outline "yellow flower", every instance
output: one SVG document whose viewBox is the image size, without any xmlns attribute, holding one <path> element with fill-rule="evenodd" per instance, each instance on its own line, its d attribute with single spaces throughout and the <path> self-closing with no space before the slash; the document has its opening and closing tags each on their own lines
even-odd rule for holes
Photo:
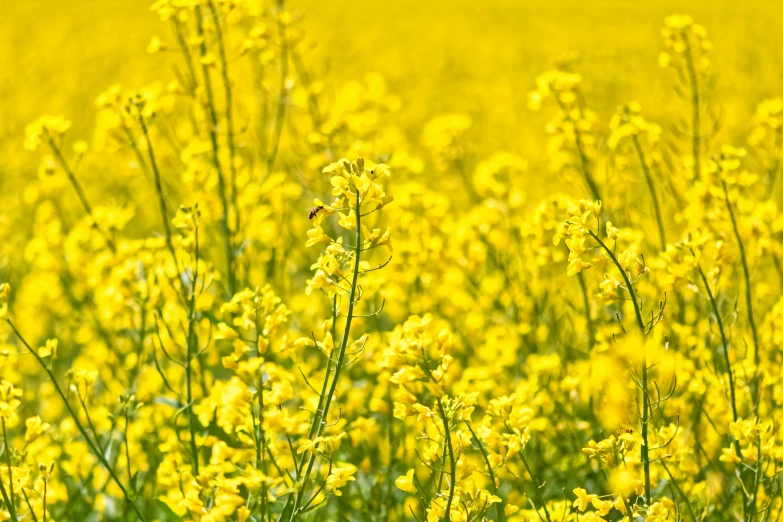
<svg viewBox="0 0 783 522">
<path fill-rule="evenodd" d="M 607 220 L 606 227 L 606 234 L 609 239 L 613 240 L 617 240 L 619 236 L 619 229 L 613 226 L 611 222 Z"/>
<path fill-rule="evenodd" d="M 719 458 L 720 461 L 735 464 L 740 464 L 742 461 L 737 455 L 734 448 L 722 448 L 720 457 Z"/>
<path fill-rule="evenodd" d="M 344 487 L 348 482 L 356 480 L 354 476 L 356 472 L 357 468 L 351 464 L 341 462 L 336 466 L 332 467 L 331 472 L 327 477 L 326 482 L 326 487 L 336 495 L 341 497 L 342 493 L 339 488 Z"/>
<path fill-rule="evenodd" d="M 586 490 L 582 488 L 577 488 L 573 490 L 573 492 L 577 498 L 572 505 L 578 508 L 581 512 L 585 511 L 588 506 L 592 503 L 593 499 L 597 498 L 596 495 L 591 494 L 587 494 Z"/>
<path fill-rule="evenodd" d="M 316 343 L 319 349 L 328 357 L 330 357 L 335 348 L 332 333 L 327 331 L 325 335 L 324 340 Z"/>
<path fill-rule="evenodd" d="M 570 276 L 576 275 L 584 269 L 591 267 L 592 265 L 591 263 L 585 262 L 580 258 L 576 257 L 570 261 L 567 270 L 567 275 Z"/>
<path fill-rule="evenodd" d="M 52 139 L 65 133 L 71 127 L 71 122 L 62 116 L 56 116 L 46 115 L 41 117 L 26 127 L 25 149 L 34 150 L 43 142 L 47 140 Z"/>
<path fill-rule="evenodd" d="M 319 225 L 314 228 L 309 230 L 307 234 L 309 239 L 306 243 L 306 246 L 309 247 L 321 242 L 326 243 L 331 242 L 331 238 L 325 234 L 323 230 Z"/>
<path fill-rule="evenodd" d="M 39 437 L 45 431 L 51 426 L 47 423 L 44 423 L 39 416 L 36 416 L 25 419 L 25 423 L 26 426 L 25 439 L 26 442 L 31 442 Z"/>
<path fill-rule="evenodd" d="M 166 45 L 162 42 L 159 36 L 153 35 L 150 40 L 147 46 L 147 53 L 154 53 L 159 52 L 166 49 Z"/>
<path fill-rule="evenodd" d="M 13 419 L 14 411 L 18 408 L 21 403 L 17 398 L 22 396 L 22 390 L 15 388 L 13 384 L 5 379 L 0 382 L 0 419 L 4 419 L 5 421 L 9 421 Z"/>
<path fill-rule="evenodd" d="M 58 339 L 50 339 L 46 341 L 45 346 L 39 348 L 38 351 L 39 356 L 43 358 L 45 357 L 52 356 L 53 360 L 57 358 Z"/>
<path fill-rule="evenodd" d="M 648 508 L 647 512 L 647 516 L 644 522 L 667 522 L 669 513 L 666 507 L 660 502 L 656 502 Z"/>
<path fill-rule="evenodd" d="M 410 469 L 406 474 L 397 478 L 395 482 L 396 487 L 403 491 L 414 494 L 418 491 L 414 483 L 414 469 Z"/>
<path fill-rule="evenodd" d="M 377 242 L 378 245 L 386 245 L 389 252 L 393 252 L 393 249 L 391 239 L 391 231 L 388 227 L 385 232 Z"/>
<path fill-rule="evenodd" d="M 214 333 L 214 339 L 218 340 L 225 339 L 234 340 L 240 337 L 238 332 L 222 322 L 217 324 L 218 331 Z"/>
</svg>

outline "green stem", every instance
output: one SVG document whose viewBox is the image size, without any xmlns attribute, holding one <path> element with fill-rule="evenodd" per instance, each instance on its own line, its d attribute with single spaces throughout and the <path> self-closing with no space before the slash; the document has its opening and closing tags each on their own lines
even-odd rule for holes
<svg viewBox="0 0 783 522">
<path fill-rule="evenodd" d="M 219 155 L 218 128 L 218 120 L 208 64 L 204 63 L 204 59 L 207 54 L 202 8 L 197 3 L 195 10 L 197 31 L 200 41 L 200 55 L 202 63 L 202 73 L 207 100 L 207 107 L 210 120 L 209 133 L 212 151 L 213 162 L 218 178 L 218 189 L 222 207 L 222 219 L 225 255 L 226 256 L 228 285 L 227 291 L 228 295 L 233 295 L 235 291 L 235 274 L 233 268 L 233 260 L 232 232 L 229 222 L 229 204 L 227 199 L 225 179 Z M 216 26 L 219 21 L 215 20 Z"/>
<path fill-rule="evenodd" d="M 437 402 L 443 425 L 445 442 L 448 452 L 450 467 L 450 477 L 449 492 L 445 509 L 445 522 L 451 522 L 450 512 L 455 492 L 456 484 L 456 460 L 454 454 L 454 450 L 451 441 L 451 435 L 448 418 L 443 407 L 441 400 L 438 397 Z"/>
<path fill-rule="evenodd" d="M 632 136 L 633 143 L 640 161 L 645 179 L 648 186 L 653 204 L 660 240 L 660 250 L 663 252 L 666 248 L 666 241 L 663 222 L 663 218 L 657 194 L 652 177 L 649 165 L 648 165 L 643 148 L 642 148 L 637 135 Z"/>
<path fill-rule="evenodd" d="M 132 469 L 129 451 L 129 441 L 128 432 L 129 418 L 126 411 L 125 419 L 124 434 L 125 452 L 127 464 L 127 470 L 129 485 L 132 485 L 133 478 L 132 477 Z"/>
<path fill-rule="evenodd" d="M 633 511 L 630 506 L 627 500 L 624 496 L 621 496 L 622 499 L 627 513 L 627 515 L 629 522 L 634 522 Z"/>
<path fill-rule="evenodd" d="M 188 423 L 190 435 L 190 447 L 192 455 L 194 471 L 194 476 L 199 476 L 199 460 L 195 432 L 196 428 L 193 410 L 192 377 L 192 361 L 194 358 L 193 351 L 195 340 L 196 308 L 196 286 L 198 275 L 199 243 L 198 237 L 198 227 L 195 231 L 194 271 L 191 283 L 188 317 L 187 351 L 186 364 L 186 392 Z"/>
<path fill-rule="evenodd" d="M 717 322 L 722 343 L 727 374 L 729 382 L 731 405 L 733 417 L 735 423 L 739 419 L 736 403 L 736 398 L 734 378 L 729 353 L 729 343 L 724 330 L 723 321 L 716 301 L 707 279 L 700 265 L 697 264 L 697 270 L 701 278 L 707 292 L 710 303 Z M 741 448 L 740 450 L 739 441 L 734 440 L 735 448 L 738 457 L 742 457 Z"/>
<path fill-rule="evenodd" d="M 47 478 L 44 482 L 44 488 L 42 504 L 43 512 L 43 522 L 46 522 L 46 504 L 48 485 L 48 475 Z M 48 469 L 47 472 L 48 474 Z"/>
<path fill-rule="evenodd" d="M 51 149 L 56 157 L 58 162 L 68 178 L 81 204 L 85 211 L 90 217 L 94 226 L 104 237 L 108 246 L 112 253 L 116 253 L 116 246 L 110 235 L 98 225 L 91 205 L 80 183 L 76 177 L 73 171 L 65 159 L 60 149 L 56 144 L 50 135 L 46 131 L 46 136 Z"/>
<path fill-rule="evenodd" d="M 722 183 L 725 201 L 730 217 L 735 237 L 738 244 L 745 282 L 745 293 L 748 321 L 750 325 L 754 344 L 754 363 L 758 373 L 759 361 L 759 345 L 757 329 L 754 316 L 752 302 L 752 296 L 750 280 L 750 274 L 743 242 L 739 232 L 737 221 L 731 204 L 729 198 L 727 185 L 724 180 Z M 755 396 L 758 394 L 758 383 L 756 383 L 757 388 Z M 757 395 L 754 401 L 757 405 L 758 399 Z"/>
<path fill-rule="evenodd" d="M 574 129 L 574 141 L 581 164 L 584 177 L 587 184 L 595 200 L 600 201 L 602 200 L 598 186 L 592 176 L 589 159 L 584 148 L 581 133 L 576 122 L 571 118 L 570 113 L 561 101 L 558 96 L 554 96 L 562 112 L 565 119 L 573 125 Z"/>
<path fill-rule="evenodd" d="M 531 481 L 539 503 L 543 509 L 547 520 L 547 522 L 552 522 L 550 514 L 547 509 L 545 500 L 541 492 L 540 487 L 540 483 L 533 472 L 527 460 L 522 452 L 518 453 L 527 471 L 531 478 Z"/>
<path fill-rule="evenodd" d="M 172 19 L 175 29 L 175 31 L 180 48 L 184 55 L 187 68 L 190 75 L 191 83 L 190 87 L 191 93 L 195 92 L 196 88 L 198 84 L 191 52 L 184 35 L 181 23 L 177 16 L 173 16 Z"/>
<path fill-rule="evenodd" d="M 651 494 L 650 462 L 649 455 L 648 431 L 649 417 L 649 400 L 648 377 L 647 353 L 645 345 L 643 357 L 642 372 L 642 405 L 641 434 L 643 441 L 641 448 L 641 459 L 643 463 L 645 484 L 645 495 L 646 501 L 650 504 L 652 503 Z M 646 333 L 640 305 L 638 303 L 635 291 L 626 271 L 624 270 L 611 249 L 592 231 L 587 231 L 604 250 L 610 258 L 612 262 L 619 271 L 624 281 L 631 298 L 636 318 L 636 322 L 643 337 L 646 336 Z"/>
<path fill-rule="evenodd" d="M 338 357 L 335 363 L 334 374 L 324 400 L 320 415 L 316 411 L 310 431 L 310 439 L 320 436 L 326 423 L 329 410 L 335 394 L 337 385 L 344 363 L 351 326 L 354 316 L 354 309 L 357 301 L 358 281 L 360 270 L 360 261 L 362 248 L 361 201 L 357 190 L 355 211 L 356 217 L 356 228 L 354 252 L 355 256 L 346 322 Z M 292 522 L 298 515 L 297 510 L 302 501 L 306 488 L 316 457 L 315 452 L 307 452 L 307 462 L 304 475 L 299 486 L 299 490 L 293 503 L 290 518 Z M 328 371 L 324 378 L 326 383 L 329 378 Z"/>
<path fill-rule="evenodd" d="M 466 421 L 466 425 L 478 447 L 484 459 L 492 487 L 493 494 L 500 498 L 495 475 L 489 460 L 489 456 L 485 448 L 474 431 L 469 421 Z M 495 504 L 496 520 L 499 522 L 504 522 L 504 512 L 502 498 L 501 501 Z"/>
<path fill-rule="evenodd" d="M 227 124 L 227 139 L 230 161 L 229 165 L 231 177 L 230 182 L 232 203 L 234 207 L 234 218 L 233 231 L 238 232 L 240 225 L 239 211 L 237 203 L 236 166 L 236 152 L 234 132 L 233 103 L 233 95 L 231 82 L 228 70 L 228 62 L 223 34 L 218 14 L 218 11 L 213 0 L 209 0 L 208 5 L 213 16 L 220 61 L 225 100 L 225 116 Z"/>
<path fill-rule="evenodd" d="M 663 460 L 660 460 L 661 464 L 668 475 L 670 479 L 672 484 L 676 490 L 679 496 L 683 499 L 690 514 L 693 522 L 698 522 L 695 512 L 688 498 L 684 493 Z"/>
<path fill-rule="evenodd" d="M 692 122 L 692 152 L 694 164 L 694 178 L 699 179 L 701 170 L 700 161 L 701 142 L 700 99 L 698 76 L 696 70 L 691 46 L 689 38 L 685 38 L 686 49 L 685 56 L 686 60 L 686 64 L 691 90 Z"/>
<path fill-rule="evenodd" d="M 26 504 L 27 505 L 29 510 L 29 514 L 33 516 L 32 517 L 33 522 L 38 522 L 38 519 L 34 511 L 32 504 L 31 504 L 28 496 L 23 487 L 21 491 L 21 492 Z"/>
<path fill-rule="evenodd" d="M 287 33 L 285 24 L 281 19 L 281 15 L 283 11 L 285 0 L 278 0 L 277 5 L 278 37 L 280 41 L 280 70 L 279 95 L 273 133 L 272 149 L 267 160 L 267 176 L 272 172 L 278 152 L 285 118 L 286 106 L 288 98 L 286 85 L 288 72 L 288 50 Z"/>
<path fill-rule="evenodd" d="M 15 495 L 14 490 L 12 466 L 10 458 L 10 444 L 6 429 L 5 418 L 0 417 L 0 422 L 2 425 L 2 432 L 4 441 L 6 462 L 8 470 L 9 480 L 10 502 L 7 499 L 6 502 L 9 506 L 9 511 L 12 515 L 14 519 L 17 519 L 15 508 Z"/>
<path fill-rule="evenodd" d="M 6 490 L 1 480 L 0 482 L 0 493 L 6 506 L 8 506 L 8 510 L 11 516 L 11 520 L 14 522 L 18 522 L 18 518 L 16 514 L 14 505 L 11 502 L 9 498 Z"/>
<path fill-rule="evenodd" d="M 589 346 L 591 350 L 595 343 L 595 329 L 591 314 L 591 309 L 587 286 L 582 272 L 578 272 L 578 279 L 582 292 L 584 311 L 587 324 L 589 338 Z"/>
<path fill-rule="evenodd" d="M 147 146 L 148 155 L 154 176 L 156 192 L 157 192 L 160 211 L 165 234 L 167 247 L 171 255 L 178 270 L 179 270 L 177 258 L 173 243 L 171 229 L 169 223 L 168 210 L 163 188 L 161 176 L 147 126 L 143 116 L 141 107 L 137 107 L 138 114 L 138 118 Z"/>
<path fill-rule="evenodd" d="M 762 465 L 761 467 L 762 458 L 761 433 L 758 433 L 759 439 L 757 442 L 757 450 L 756 471 L 754 481 L 754 487 L 752 499 L 750 499 L 749 507 L 746 511 L 750 516 L 750 522 L 752 522 L 756 515 L 756 507 L 762 472 Z"/>
</svg>

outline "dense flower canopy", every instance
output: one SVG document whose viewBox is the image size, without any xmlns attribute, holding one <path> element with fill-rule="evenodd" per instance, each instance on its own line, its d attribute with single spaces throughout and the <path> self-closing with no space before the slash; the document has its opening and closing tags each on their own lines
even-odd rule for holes
<svg viewBox="0 0 783 522">
<path fill-rule="evenodd" d="M 372 67 L 359 77 L 328 78 L 313 49 L 320 36 L 306 33 L 300 11 L 283 0 L 156 0 L 149 8 L 162 24 L 145 49 L 172 66 L 152 84 L 107 86 L 95 95 L 94 122 L 68 114 L 41 116 L 18 133 L 15 153 L 37 163 L 20 181 L 24 204 L 0 197 L 0 521 L 286 522 L 305 521 L 587 522 L 774 521 L 783 516 L 783 382 L 778 371 L 783 360 L 783 222 L 779 173 L 783 143 L 783 101 L 779 98 L 753 100 L 758 109 L 742 121 L 721 115 L 716 54 L 707 29 L 681 13 L 663 19 L 656 71 L 677 95 L 662 100 L 667 120 L 632 99 L 612 99 L 615 112 L 601 113 L 590 89 L 592 71 L 581 66 L 578 53 L 567 53 L 533 79 L 512 106 L 547 118 L 539 158 L 485 146 L 470 114 L 425 111 L 402 118 L 400 107 L 417 103 L 414 90 L 400 97 Z M 540 197 L 530 186 L 559 188 Z M 348 36 L 359 27 L 333 27 Z"/>
</svg>

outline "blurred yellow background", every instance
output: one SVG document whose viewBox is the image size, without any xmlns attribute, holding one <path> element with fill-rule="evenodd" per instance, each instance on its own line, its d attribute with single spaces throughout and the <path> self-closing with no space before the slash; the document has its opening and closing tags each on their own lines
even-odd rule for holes
<svg viewBox="0 0 783 522">
<path fill-rule="evenodd" d="M 616 105 L 637 99 L 653 119 L 674 113 L 654 100 L 674 98 L 669 74 L 655 66 L 660 47 L 659 29 L 666 14 L 685 11 L 710 30 L 718 79 L 716 99 L 731 129 L 742 133 L 749 126 L 738 120 L 751 112 L 760 99 L 779 94 L 770 90 L 781 85 L 783 74 L 783 33 L 780 29 L 781 3 L 773 1 L 728 2 L 658 1 L 533 1 L 483 0 L 420 1 L 294 0 L 289 5 L 304 16 L 303 26 L 310 38 L 319 41 L 320 57 L 330 70 L 327 80 L 380 72 L 389 80 L 390 91 L 401 96 L 405 121 L 425 120 L 444 112 L 467 112 L 474 120 L 474 142 L 478 148 L 507 149 L 533 159 L 546 140 L 541 130 L 548 116 L 527 110 L 526 93 L 534 87 L 535 76 L 546 70 L 561 53 L 574 49 L 581 54 L 588 100 L 604 121 L 610 117 Z M 73 121 L 76 135 L 88 132 L 93 123 L 95 96 L 116 82 L 130 88 L 147 84 L 168 69 L 164 57 L 145 53 L 151 35 L 171 36 L 143 0 L 30 0 L 4 3 L 0 19 L 2 82 L 0 88 L 0 161 L 3 174 L 14 176 L 35 168 L 37 161 L 12 151 L 21 148 L 25 125 L 42 113 L 63 114 Z M 483 134 L 491 137 L 492 143 L 481 142 Z M 735 136 L 722 136 L 726 142 Z"/>
</svg>

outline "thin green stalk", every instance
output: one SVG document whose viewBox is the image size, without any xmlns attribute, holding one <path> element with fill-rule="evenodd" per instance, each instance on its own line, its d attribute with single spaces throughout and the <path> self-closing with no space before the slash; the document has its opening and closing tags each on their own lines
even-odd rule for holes
<svg viewBox="0 0 783 522">
<path fill-rule="evenodd" d="M 449 421 L 442 404 L 440 398 L 438 398 L 437 403 L 443 424 L 445 441 L 448 452 L 450 467 L 450 474 L 449 493 L 447 499 L 445 510 L 445 522 L 451 522 L 450 512 L 455 492 L 456 484 L 456 460 L 454 454 L 454 450 L 451 441 L 451 435 L 449 425 Z"/>
<path fill-rule="evenodd" d="M 686 60 L 686 64 L 691 90 L 692 122 L 692 152 L 694 164 L 694 176 L 696 180 L 700 177 L 701 169 L 700 159 L 701 147 L 700 97 L 698 81 L 698 77 L 695 66 L 690 40 L 685 38 L 686 49 L 685 56 Z"/>
<path fill-rule="evenodd" d="M 13 522 L 18 522 L 18 517 L 17 517 L 14 505 L 11 502 L 9 498 L 6 490 L 1 480 L 0 483 L 0 493 L 6 506 L 8 506 L 8 510 L 10 515 Z"/>
<path fill-rule="evenodd" d="M 386 476 L 386 486 L 387 486 L 385 502 L 385 516 L 386 522 L 390 522 L 393 503 L 392 505 L 394 482 L 393 476 L 394 470 L 396 445 L 395 444 L 394 431 L 393 400 L 391 394 L 391 388 L 389 385 L 387 394 L 388 426 L 389 461 Z"/>
<path fill-rule="evenodd" d="M 657 194 L 652 177 L 649 165 L 648 165 L 644 151 L 640 144 L 638 136 L 634 135 L 632 140 L 638 156 L 652 200 L 660 239 L 660 250 L 665 252 L 666 246 L 666 241 L 663 222 L 663 218 Z"/>
<path fill-rule="evenodd" d="M 754 344 L 754 362 L 758 373 L 759 359 L 759 346 L 757 329 L 754 316 L 752 302 L 752 294 L 750 280 L 750 274 L 743 242 L 740 235 L 735 215 L 729 199 L 727 184 L 726 186 L 725 180 L 722 184 L 723 188 L 725 201 L 730 217 L 735 237 L 738 243 L 745 282 L 745 293 L 748 321 L 750 325 Z"/>
<path fill-rule="evenodd" d="M 597 184 L 592 176 L 589 165 L 589 160 L 584 150 L 584 145 L 583 145 L 580 131 L 575 129 L 575 141 L 577 148 L 583 167 L 583 171 L 585 179 L 592 193 L 595 200 L 601 201 L 601 196 Z"/>
<path fill-rule="evenodd" d="M 81 204 L 85 211 L 91 218 L 94 226 L 104 237 L 110 250 L 116 254 L 116 246 L 113 240 L 109 234 L 99 226 L 96 219 L 91 205 L 81 185 L 70 166 L 65 159 L 61 151 L 48 132 L 45 132 L 50 147 L 54 154 L 58 162 L 68 178 Z"/>
<path fill-rule="evenodd" d="M 754 481 L 754 487 L 752 499 L 749 500 L 749 509 L 745 512 L 750 514 L 750 522 L 754 520 L 756 513 L 756 506 L 761 479 L 762 471 L 761 465 L 762 459 L 761 435 L 759 432 L 759 441 L 757 442 L 756 471 Z"/>
<path fill-rule="evenodd" d="M 469 421 L 466 421 L 466 425 L 483 456 L 485 462 L 492 487 L 493 494 L 499 498 L 500 498 L 495 475 L 489 460 L 489 456 L 484 446 L 474 431 Z M 504 512 L 502 498 L 501 502 L 495 503 L 496 520 L 499 522 L 504 522 Z"/>
<path fill-rule="evenodd" d="M 147 125 L 143 116 L 141 107 L 137 107 L 138 117 L 139 122 L 146 141 L 148 154 L 152 170 L 154 174 L 155 186 L 158 197 L 161 216 L 165 234 L 167 247 L 174 261 L 175 265 L 179 269 L 176 253 L 173 244 L 171 229 L 169 223 L 167 203 L 164 194 L 161 175 L 157 163 L 156 158 L 150 137 Z"/>
<path fill-rule="evenodd" d="M 269 462 L 266 456 L 266 435 L 263 424 L 264 422 L 264 411 L 265 407 L 263 381 L 263 375 L 259 374 L 258 380 L 256 385 L 258 396 L 258 416 L 257 425 L 255 428 L 255 442 L 256 446 L 255 469 L 262 472 L 264 476 L 268 476 L 269 470 Z M 262 483 L 259 503 L 261 510 L 261 518 L 262 522 L 269 518 L 271 521 L 271 514 L 269 513 L 268 496 L 266 481 Z M 259 321 L 258 315 L 256 315 L 256 332 L 261 332 L 263 328 Z M 256 342 L 256 355 L 257 359 L 262 357 L 258 344 Z M 252 405 L 251 404 L 251 415 L 255 424 L 256 420 Z"/>
<path fill-rule="evenodd" d="M 288 98 L 286 85 L 288 72 L 288 56 L 289 52 L 288 47 L 286 26 L 280 16 L 283 11 L 285 0 L 277 0 L 277 12 L 278 35 L 280 46 L 280 70 L 279 95 L 275 120 L 275 125 L 273 132 L 272 148 L 267 161 L 267 167 L 266 172 L 267 176 L 272 172 L 278 152 L 285 118 L 286 106 Z"/>
<path fill-rule="evenodd" d="M 32 517 L 33 522 L 38 522 L 38 518 L 35 513 L 32 504 L 31 504 L 28 496 L 23 487 L 22 490 L 22 494 L 26 504 L 27 505 L 29 510 L 29 514 L 33 516 Z"/>
<path fill-rule="evenodd" d="M 191 53 L 183 32 L 181 23 L 177 16 L 173 16 L 172 19 L 179 46 L 183 53 L 190 77 L 191 82 L 190 89 L 191 93 L 195 92 L 196 88 L 198 84 L 196 76 L 195 69 Z"/>
<path fill-rule="evenodd" d="M 48 475 L 47 478 L 44 482 L 43 503 L 42 501 L 43 513 L 43 522 L 46 522 L 46 504 L 48 485 Z M 47 472 L 48 474 L 48 469 Z"/>
<path fill-rule="evenodd" d="M 97 447 L 90 437 L 68 401 L 66 396 L 57 382 L 52 371 L 45 362 L 24 338 L 10 319 L 5 319 L 16 336 L 34 357 L 48 375 L 62 401 L 80 433 L 84 438 L 90 449 L 109 474 L 111 479 L 121 491 L 125 499 L 129 503 L 140 520 L 146 522 L 146 518 L 136 504 L 131 498 L 126 488 L 119 479 L 114 470 L 102 452 Z"/>
<path fill-rule="evenodd" d="M 602 200 L 598 186 L 592 176 L 589 159 L 585 151 L 581 133 L 575 121 L 571 117 L 569 112 L 562 103 L 558 96 L 554 96 L 563 114 L 567 121 L 573 124 L 574 130 L 574 140 L 581 164 L 584 177 L 587 184 L 592 193 L 594 199 L 600 201 Z"/>
<path fill-rule="evenodd" d="M 129 418 L 126 411 L 125 417 L 124 436 L 125 453 L 127 464 L 127 470 L 129 485 L 132 485 L 133 481 L 132 474 L 132 469 L 129 450 L 129 443 L 128 430 Z"/>
<path fill-rule="evenodd" d="M 106 443 L 106 447 L 103 447 L 100 441 L 100 437 L 98 432 L 92 420 L 88 409 L 85 401 L 81 394 L 81 392 L 77 390 L 76 395 L 81 405 L 86 417 L 87 423 L 87 427 L 91 430 L 98 447 L 100 451 L 104 452 L 109 446 L 113 444 L 113 440 L 111 434 L 107 438 Z"/>
<path fill-rule="evenodd" d="M 650 467 L 648 436 L 649 413 L 649 398 L 647 357 L 646 345 L 643 356 L 642 373 L 642 405 L 641 434 L 643 441 L 641 448 L 641 459 L 643 463 L 645 484 L 645 497 L 648 503 L 652 504 L 651 497 L 651 490 Z M 643 337 L 646 336 L 646 332 L 641 310 L 632 284 L 625 270 L 624 270 L 611 249 L 592 231 L 588 231 L 610 258 L 612 262 L 619 271 L 624 281 L 631 298 L 636 318 L 637 324 Z"/>
<path fill-rule="evenodd" d="M 595 343 L 595 329 L 591 314 L 591 309 L 587 286 L 582 272 L 578 272 L 578 279 L 582 292 L 584 311 L 587 324 L 589 338 L 589 346 L 591 350 Z"/>
<path fill-rule="evenodd" d="M 313 439 L 318 431 L 319 427 L 323 422 L 324 417 L 322 413 L 326 399 L 330 381 L 329 377 L 333 370 L 332 366 L 334 349 L 329 355 L 328 359 L 321 391 L 319 395 L 319 401 L 308 435 L 308 439 Z M 337 296 L 333 296 L 333 308 L 332 335 L 334 339 L 336 333 L 336 324 L 339 313 L 337 306 Z M 297 468 L 297 477 L 301 476 L 304 470 L 305 458 L 303 456 Z"/>
<path fill-rule="evenodd" d="M 6 501 L 9 506 L 9 512 L 11 512 L 13 517 L 16 519 L 15 506 L 16 504 L 14 491 L 12 465 L 10 458 L 10 446 L 6 428 L 5 418 L 0 417 L 0 422 L 2 425 L 2 431 L 4 442 L 4 451 L 8 470 L 9 480 L 10 502 Z"/>
<path fill-rule="evenodd" d="M 701 266 L 697 264 L 697 270 L 706 289 L 711 306 L 717 322 L 721 339 L 724 349 L 723 349 L 727 375 L 729 380 L 730 395 L 733 420 L 735 422 L 739 419 L 736 403 L 735 383 L 729 353 L 729 343 L 724 330 L 723 321 L 716 301 L 705 274 Z M 740 447 L 738 441 L 734 440 L 735 446 L 738 458 L 742 456 Z"/>
<path fill-rule="evenodd" d="M 437 486 L 433 493 L 433 496 L 438 494 L 441 491 L 443 482 L 446 472 L 446 460 L 448 456 L 448 452 L 449 448 L 444 444 L 443 451 L 441 456 L 440 465 L 440 471 L 438 477 Z M 431 483 L 434 483 L 434 480 L 431 480 Z"/>
<path fill-rule="evenodd" d="M 320 413 L 316 412 L 311 426 L 309 438 L 312 439 L 321 435 L 328 415 L 329 409 L 334 398 L 338 381 L 344 364 L 351 326 L 354 316 L 354 309 L 357 301 L 358 281 L 360 269 L 360 261 L 362 249 L 361 201 L 357 192 L 355 209 L 356 217 L 356 227 L 354 252 L 355 258 L 346 321 L 339 353 L 335 363 L 334 374 L 325 397 Z M 282 521 L 287 509 L 290 509 L 290 521 L 295 520 L 298 515 L 297 509 L 301 504 L 316 457 L 315 452 L 307 452 L 307 464 L 295 499 L 290 507 L 287 505 L 281 516 Z M 328 371 L 324 378 L 326 383 L 329 377 Z"/>
<path fill-rule="evenodd" d="M 627 515 L 629 522 L 634 522 L 633 511 L 630 506 L 627 500 L 624 496 L 621 496 L 623 502 L 627 513 Z"/>
<path fill-rule="evenodd" d="M 264 443 L 266 436 L 263 425 L 264 419 L 264 399 L 262 377 L 259 375 L 258 392 L 259 396 L 258 398 L 259 412 L 258 425 L 256 463 L 256 469 L 263 472 L 264 476 L 268 476 L 268 461 L 265 454 L 265 447 Z M 261 511 L 262 521 L 266 518 L 268 509 L 267 505 L 268 497 L 266 481 L 264 481 L 261 490 Z"/>
<path fill-rule="evenodd" d="M 212 151 L 213 164 L 217 172 L 219 197 L 222 205 L 222 220 L 225 252 L 227 265 L 226 272 L 227 276 L 228 294 L 233 295 L 235 291 L 236 277 L 233 268 L 234 257 L 232 232 L 229 222 L 229 204 L 226 192 L 226 183 L 219 155 L 218 128 L 218 120 L 208 64 L 204 61 L 207 51 L 202 11 L 201 6 L 197 4 L 195 10 L 197 31 L 200 41 L 199 47 L 202 64 L 202 73 L 207 100 L 207 107 L 210 120 L 209 133 Z"/>
<path fill-rule="evenodd" d="M 123 120 L 122 126 L 128 141 L 128 143 L 133 151 L 140 166 L 145 175 L 149 175 L 149 169 L 147 165 L 146 161 L 140 148 L 132 132 L 130 127 L 126 124 L 124 118 Z"/>
<path fill-rule="evenodd" d="M 672 484 L 680 497 L 684 500 L 685 503 L 693 522 L 698 522 L 695 512 L 688 498 L 684 493 L 670 471 L 662 459 L 660 462 L 670 479 Z"/>
<path fill-rule="evenodd" d="M 547 520 L 547 522 L 552 522 L 550 513 L 548 511 L 545 500 L 539 486 L 540 486 L 540 483 L 533 472 L 522 451 L 518 454 L 530 476 L 533 486 L 535 492 L 539 503 L 543 509 Z"/>
<path fill-rule="evenodd" d="M 194 264 L 193 275 L 191 282 L 188 316 L 188 323 L 186 369 L 186 392 L 188 423 L 190 435 L 190 447 L 193 460 L 194 476 L 199 476 L 199 462 L 198 451 L 195 434 L 195 420 L 193 412 L 192 373 L 192 361 L 195 357 L 193 351 L 195 340 L 196 308 L 196 285 L 198 277 L 199 244 L 198 235 L 198 229 L 196 226 L 195 233 Z"/>
<path fill-rule="evenodd" d="M 230 163 L 229 167 L 230 171 L 231 198 L 234 209 L 234 217 L 233 232 L 239 231 L 240 225 L 239 209 L 237 203 L 237 191 L 236 178 L 237 174 L 236 165 L 236 152 L 234 132 L 233 103 L 233 95 L 231 82 L 228 70 L 228 62 L 223 34 L 218 11 L 213 0 L 209 0 L 208 5 L 213 16 L 220 61 L 225 100 L 225 117 L 227 125 L 227 142 L 229 151 Z"/>
</svg>

